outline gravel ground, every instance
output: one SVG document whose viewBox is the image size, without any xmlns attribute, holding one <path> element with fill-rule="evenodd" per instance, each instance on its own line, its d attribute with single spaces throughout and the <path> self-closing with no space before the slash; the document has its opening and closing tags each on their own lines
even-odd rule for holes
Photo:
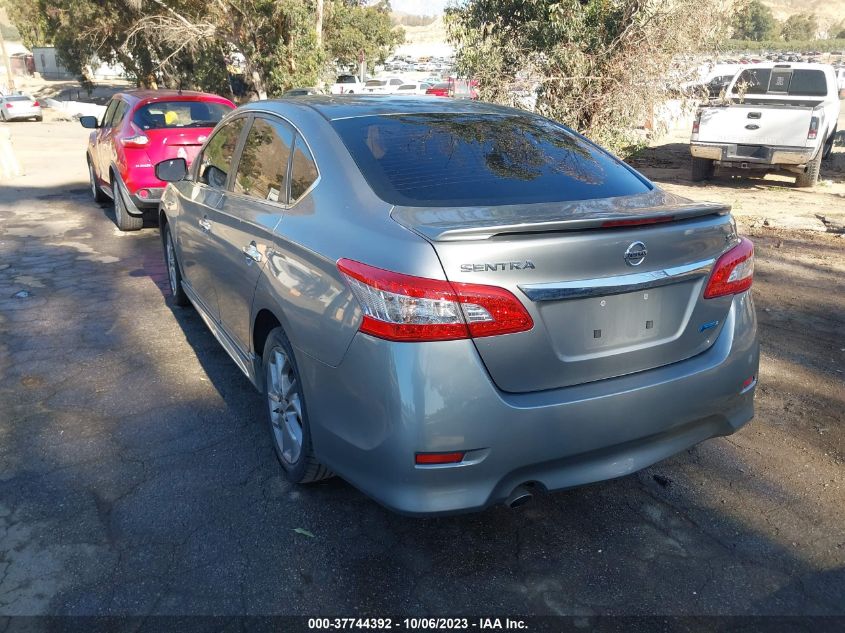
<svg viewBox="0 0 845 633">
<path fill-rule="evenodd" d="M 280 475 L 264 425 L 261 400 L 192 310 L 175 308 L 169 302 L 157 228 L 120 235 L 109 210 L 90 201 L 84 159 L 85 131 L 70 122 L 11 125 L 24 175 L 0 187 L 0 614 L 305 614 L 338 615 L 511 614 L 626 615 L 751 614 L 845 615 L 845 380 L 844 237 L 821 229 L 807 231 L 753 221 L 750 209 L 766 210 L 786 190 L 736 188 L 730 179 L 697 188 L 677 174 L 666 179 L 668 186 L 704 197 L 742 194 L 741 224 L 758 244 L 755 290 L 763 351 L 756 419 L 733 437 L 712 440 L 633 476 L 543 497 L 518 511 L 496 508 L 476 515 L 416 520 L 391 514 L 339 479 L 304 488 L 291 487 Z M 837 195 L 823 188 L 800 196 L 808 200 Z"/>
</svg>

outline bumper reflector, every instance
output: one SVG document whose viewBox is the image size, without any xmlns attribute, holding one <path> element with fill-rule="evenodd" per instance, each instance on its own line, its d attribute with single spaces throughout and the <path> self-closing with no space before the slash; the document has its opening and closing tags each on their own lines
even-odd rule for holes
<svg viewBox="0 0 845 633">
<path fill-rule="evenodd" d="M 447 464 L 454 463 L 458 463 L 463 460 L 465 453 L 463 452 L 451 452 L 449 453 L 417 453 L 415 456 L 415 463 L 419 465 Z"/>
</svg>

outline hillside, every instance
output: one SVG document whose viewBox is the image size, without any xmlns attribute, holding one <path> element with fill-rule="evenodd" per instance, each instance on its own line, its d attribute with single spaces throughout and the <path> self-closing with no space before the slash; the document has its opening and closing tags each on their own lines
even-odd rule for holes
<svg viewBox="0 0 845 633">
<path fill-rule="evenodd" d="M 845 18 L 845 0 L 762 0 L 763 3 L 770 7 L 778 20 L 783 20 L 794 14 L 801 13 L 815 13 L 819 19 L 820 27 L 824 28 Z"/>
</svg>

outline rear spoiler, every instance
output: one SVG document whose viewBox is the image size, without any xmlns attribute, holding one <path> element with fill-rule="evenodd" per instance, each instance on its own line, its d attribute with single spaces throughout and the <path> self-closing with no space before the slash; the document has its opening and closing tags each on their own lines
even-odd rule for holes
<svg viewBox="0 0 845 633">
<path fill-rule="evenodd" d="M 671 222 L 707 215 L 727 215 L 731 210 L 730 204 L 691 201 L 658 190 L 640 196 L 582 201 L 561 204 L 513 205 L 482 207 L 439 208 L 395 207 L 390 216 L 398 223 L 431 241 L 485 240 L 498 235 L 574 231 L 597 229 L 625 228 Z M 652 194 L 660 194 L 663 203 L 644 206 L 631 205 L 632 198 L 654 197 Z"/>
</svg>

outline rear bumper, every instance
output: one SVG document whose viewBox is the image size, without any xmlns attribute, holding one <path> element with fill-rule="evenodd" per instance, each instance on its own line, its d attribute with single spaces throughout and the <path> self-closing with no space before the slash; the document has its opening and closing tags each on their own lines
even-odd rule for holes
<svg viewBox="0 0 845 633">
<path fill-rule="evenodd" d="M 10 121 L 19 120 L 25 120 L 33 118 L 39 118 L 43 116 L 41 109 L 33 109 L 26 111 L 20 111 L 6 112 L 6 120 Z"/>
<path fill-rule="evenodd" d="M 434 514 L 477 510 L 503 501 L 519 485 L 527 482 L 546 490 L 557 490 L 627 475 L 709 438 L 733 433 L 753 417 L 754 384 L 743 390 L 742 382 L 758 373 L 759 354 L 754 311 L 750 293 L 735 297 L 727 320 L 712 347 L 696 357 L 661 368 L 573 387 L 523 394 L 507 394 L 495 388 L 470 340 L 420 344 L 387 342 L 358 333 L 340 366 L 332 368 L 301 354 L 298 363 L 303 374 L 315 452 L 330 468 L 385 506 L 406 514 Z M 415 452 L 468 451 L 460 465 L 420 467 L 414 465 Z"/>
<path fill-rule="evenodd" d="M 723 164 L 731 163 L 731 165 L 763 168 L 771 166 L 788 165 L 798 166 L 806 164 L 814 157 L 818 148 L 791 147 L 785 146 L 748 146 L 737 144 L 707 143 L 691 142 L 690 149 L 692 156 L 718 161 Z"/>
</svg>

